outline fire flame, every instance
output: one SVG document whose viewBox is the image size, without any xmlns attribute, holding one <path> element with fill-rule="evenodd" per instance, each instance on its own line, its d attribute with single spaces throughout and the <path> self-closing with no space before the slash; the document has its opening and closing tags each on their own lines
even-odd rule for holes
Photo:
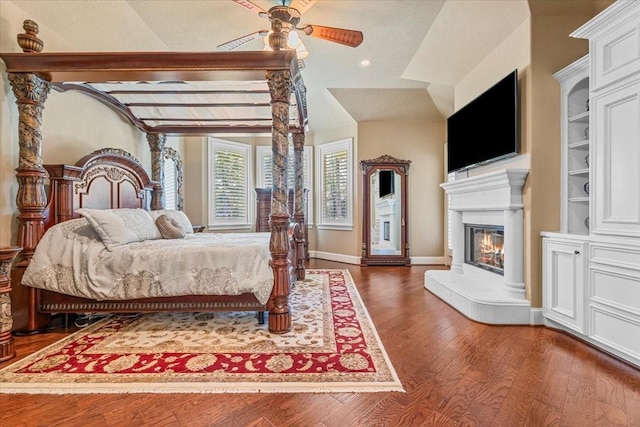
<svg viewBox="0 0 640 427">
<path fill-rule="evenodd" d="M 495 242 L 492 233 L 486 232 L 485 230 L 481 241 L 479 242 L 480 256 L 478 261 L 482 263 L 501 268 L 504 266 L 504 251 L 502 242 Z"/>
</svg>

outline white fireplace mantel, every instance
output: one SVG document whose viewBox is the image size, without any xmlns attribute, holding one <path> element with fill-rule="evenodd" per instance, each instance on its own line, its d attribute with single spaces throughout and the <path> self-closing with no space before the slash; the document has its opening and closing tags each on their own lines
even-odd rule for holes
<svg viewBox="0 0 640 427">
<path fill-rule="evenodd" d="M 504 169 L 497 171 L 441 184 L 449 197 L 450 209 L 457 211 L 473 211 L 523 209 L 523 202 L 522 189 L 529 169 Z"/>
<path fill-rule="evenodd" d="M 523 211 L 523 188 L 529 169 L 504 169 L 445 183 L 441 185 L 449 197 L 449 206 L 451 211 L 452 249 L 451 271 L 435 270 L 425 272 L 425 288 L 469 317 L 485 323 L 504 324 L 523 324 L 538 323 L 534 319 L 529 302 L 525 297 L 524 276 L 524 234 Z M 504 227 L 504 276 L 464 263 L 465 224 L 496 225 Z"/>
</svg>

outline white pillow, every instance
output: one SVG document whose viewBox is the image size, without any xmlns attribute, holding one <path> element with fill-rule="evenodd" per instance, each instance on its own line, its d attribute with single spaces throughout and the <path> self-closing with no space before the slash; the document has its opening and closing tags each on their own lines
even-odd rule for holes
<svg viewBox="0 0 640 427">
<path fill-rule="evenodd" d="M 179 210 L 173 210 L 163 209 L 161 210 L 153 210 L 149 211 L 150 214 L 154 221 L 162 215 L 166 215 L 168 217 L 177 221 L 181 226 L 186 234 L 193 233 L 193 228 L 192 224 L 184 212 Z"/>
<path fill-rule="evenodd" d="M 147 240 L 162 239 L 162 236 L 153 219 L 150 215 L 148 211 L 141 209 L 96 209 L 82 208 L 75 211 L 79 214 L 86 218 L 96 232 L 100 237 L 108 250 L 112 251 L 118 246 L 133 242 L 139 242 Z"/>
</svg>

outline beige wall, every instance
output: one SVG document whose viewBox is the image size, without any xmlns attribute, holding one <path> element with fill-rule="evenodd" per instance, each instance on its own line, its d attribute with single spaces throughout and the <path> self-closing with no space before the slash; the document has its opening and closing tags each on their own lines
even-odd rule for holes
<svg viewBox="0 0 640 427">
<path fill-rule="evenodd" d="M 411 160 L 408 178 L 408 211 L 407 215 L 409 236 L 410 252 L 411 257 L 442 257 L 444 249 L 443 240 L 443 192 L 439 185 L 442 181 L 445 129 L 445 121 L 431 122 L 420 120 L 397 120 L 393 121 L 367 121 L 358 123 L 359 146 L 358 151 L 358 171 L 360 171 L 359 160 L 373 159 L 386 154 L 402 160 Z M 358 185 L 357 208 L 360 225 L 362 222 L 362 177 L 360 173 Z M 357 229 L 358 238 L 362 240 L 362 226 Z"/>
<path fill-rule="evenodd" d="M 207 159 L 207 146 L 205 137 L 197 136 L 185 138 L 183 149 L 183 155 L 184 177 L 183 183 L 184 187 L 184 211 L 187 215 L 193 224 L 206 225 L 207 221 L 207 204 L 208 196 L 206 182 L 207 184 L 207 173 L 206 168 L 203 164 L 203 159 Z"/>
<path fill-rule="evenodd" d="M 147 142 L 144 134 L 124 121 L 119 115 L 92 98 L 72 92 L 60 93 L 52 90 L 45 103 L 42 120 L 42 157 L 44 163 L 74 163 L 83 156 L 99 148 L 111 147 L 126 150 L 139 159 L 149 172 L 150 156 Z M 15 179 L 15 169 L 18 165 L 18 114 L 14 96 L 6 75 L 6 67 L 0 61 L 0 121 L 0 186 L 2 197 L 0 197 L 0 245 L 16 244 L 17 238 L 17 209 L 15 200 L 17 192 L 17 183 Z M 0 51 L 20 52 L 15 39 L 17 34 L 23 32 L 21 25 L 29 16 L 11 3 L 3 2 L 0 11 Z M 39 36 L 45 41 L 45 51 L 69 50 L 72 46 L 45 27 L 41 27 Z"/>
<path fill-rule="evenodd" d="M 361 242 L 359 231 L 361 227 L 361 213 L 358 208 L 358 203 L 353 203 L 353 230 L 343 230 L 320 229 L 316 226 L 308 232 L 314 244 L 310 249 L 324 254 L 339 254 L 351 257 L 350 262 L 359 262 Z M 337 128 L 327 132 L 315 133 L 314 138 L 315 146 L 327 143 L 342 140 L 346 138 L 353 138 L 353 146 L 354 172 L 352 177 L 353 186 L 354 202 L 357 201 L 360 193 L 360 174 L 357 161 L 359 140 L 358 135 L 358 126 L 356 124 L 343 127 Z M 315 193 L 316 193 L 314 202 L 316 223 L 319 216 L 318 211 L 320 204 L 318 197 L 318 189 L 316 184 Z M 317 165 L 318 164 L 317 153 L 314 153 L 314 182 L 317 182 L 319 172 Z M 314 120 L 310 113 L 310 121 Z"/>
</svg>

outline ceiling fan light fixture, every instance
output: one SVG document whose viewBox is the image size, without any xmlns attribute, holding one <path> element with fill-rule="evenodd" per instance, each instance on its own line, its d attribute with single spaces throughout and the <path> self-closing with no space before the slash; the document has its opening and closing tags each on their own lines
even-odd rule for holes
<svg viewBox="0 0 640 427">
<path fill-rule="evenodd" d="M 307 58 L 309 55 L 309 53 L 303 43 L 300 43 L 296 48 L 297 58 L 301 60 Z"/>
<path fill-rule="evenodd" d="M 296 31 L 292 30 L 289 33 L 288 37 L 287 46 L 292 49 L 294 49 L 298 47 L 302 42 Z"/>
</svg>

